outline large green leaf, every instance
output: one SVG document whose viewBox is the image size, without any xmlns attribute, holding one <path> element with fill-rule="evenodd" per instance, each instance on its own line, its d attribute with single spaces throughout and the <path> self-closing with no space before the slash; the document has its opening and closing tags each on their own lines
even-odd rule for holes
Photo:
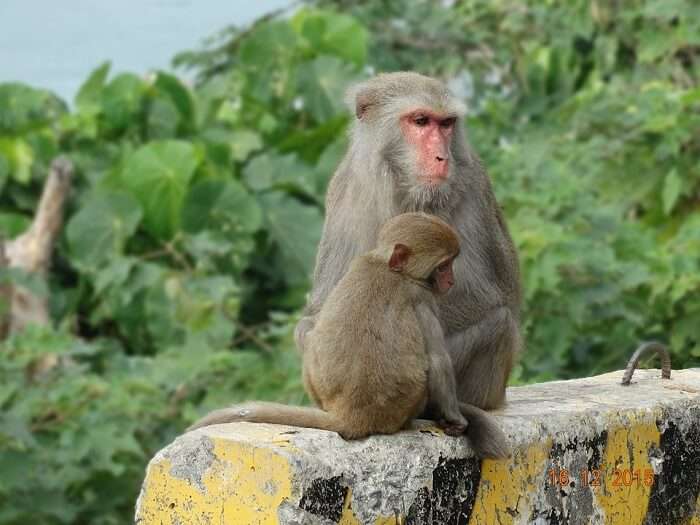
<svg viewBox="0 0 700 525">
<path fill-rule="evenodd" d="M 312 61 L 306 62 L 299 67 L 297 77 L 299 94 L 303 99 L 304 105 L 318 122 L 325 122 L 341 112 L 345 112 L 344 99 L 344 94 L 347 87 L 359 78 L 357 69 L 336 57 L 323 55 L 316 58 Z"/>
<path fill-rule="evenodd" d="M 4 160 L 4 165 L 10 169 L 9 173 L 11 178 L 21 183 L 25 184 L 29 182 L 32 174 L 31 169 L 35 159 L 34 151 L 28 142 L 21 137 L 13 138 L 4 138 L 0 135 L 0 155 Z"/>
<path fill-rule="evenodd" d="M 191 92 L 178 78 L 168 73 L 161 71 L 157 73 L 156 79 L 154 84 L 159 93 L 165 94 L 170 100 L 178 112 L 183 129 L 188 130 L 194 126 L 195 120 L 195 107 Z"/>
<path fill-rule="evenodd" d="M 87 80 L 81 86 L 75 98 L 75 103 L 78 109 L 82 111 L 94 111 L 99 107 L 102 93 L 111 65 L 109 61 L 106 61 L 91 72 Z"/>
<path fill-rule="evenodd" d="M 260 201 L 264 210 L 271 240 L 278 246 L 282 260 L 277 266 L 284 274 L 288 283 L 294 285 L 307 283 L 313 268 L 316 250 L 320 237 L 323 219 L 318 207 L 305 205 L 291 197 L 279 192 L 271 192 L 261 195 Z"/>
<path fill-rule="evenodd" d="M 205 180 L 194 185 L 188 193 L 182 216 L 182 225 L 184 230 L 193 233 L 206 229 L 219 229 L 229 234 L 250 233 L 257 231 L 262 223 L 262 212 L 260 206 L 250 193 L 238 182 L 234 180 Z"/>
<path fill-rule="evenodd" d="M 205 339 L 215 346 L 222 347 L 229 342 L 234 330 L 234 324 L 229 320 L 237 315 L 239 304 L 238 288 L 230 276 L 218 275 L 205 276 L 174 274 L 166 278 L 164 282 L 152 287 L 147 291 L 145 305 L 150 333 L 159 344 L 179 344 L 189 341 Z"/>
<path fill-rule="evenodd" d="M 247 38 L 241 41 L 239 56 L 244 66 L 253 67 L 268 75 L 274 72 L 264 71 L 266 67 L 290 59 L 295 51 L 297 42 L 297 35 L 293 32 L 288 23 L 281 21 L 273 21 L 273 22 L 256 27 Z"/>
<path fill-rule="evenodd" d="M 0 212 L 0 238 L 4 237 L 6 238 L 13 238 L 17 236 L 27 229 L 31 223 L 30 217 L 18 213 Z"/>
<path fill-rule="evenodd" d="M 263 143 L 259 134 L 253 131 L 245 129 L 233 132 L 230 138 L 230 144 L 232 151 L 233 158 L 238 161 L 244 161 L 249 157 L 251 153 L 263 147 Z"/>
<path fill-rule="evenodd" d="M 10 162 L 5 154 L 0 151 L 0 192 L 1 192 L 7 181 L 11 172 Z"/>
<path fill-rule="evenodd" d="M 331 54 L 359 65 L 364 64 L 367 55 L 368 41 L 368 32 L 359 21 L 349 15 L 306 9 L 298 12 L 291 21 L 292 25 L 308 42 L 309 47 L 319 54 Z"/>
<path fill-rule="evenodd" d="M 126 242 L 134 233 L 142 217 L 141 207 L 135 199 L 127 194 L 119 192 L 107 192 L 103 191 L 93 195 L 86 203 L 69 221 L 66 228 L 66 233 L 68 244 L 73 260 L 79 267 L 90 270 L 96 270 L 100 268 L 102 263 L 113 258 L 118 254 L 122 253 Z"/>
<path fill-rule="evenodd" d="M 53 94 L 46 90 L 36 89 L 20 83 L 0 83 L 0 133 L 17 133 L 29 131 L 57 119 L 66 112 L 65 104 Z"/>
<path fill-rule="evenodd" d="M 296 155 L 290 154 L 281 156 L 270 153 L 259 155 L 246 165 L 243 174 L 245 181 L 253 190 L 260 191 L 275 188 L 284 188 L 304 192 L 314 196 L 314 177 L 313 168 L 297 159 Z"/>
<path fill-rule="evenodd" d="M 146 88 L 145 84 L 138 76 L 128 73 L 124 73 L 115 77 L 101 92 L 101 105 L 103 109 L 107 130 L 120 132 L 138 123 L 138 116 L 141 111 Z"/>
<path fill-rule="evenodd" d="M 175 138 L 178 136 L 178 131 L 181 127 L 181 117 L 172 101 L 165 97 L 158 97 L 151 101 L 149 105 L 147 119 L 147 130 L 148 138 L 152 140 L 161 140 Z"/>
<path fill-rule="evenodd" d="M 323 153 L 331 143 L 343 141 L 343 151 L 347 145 L 346 135 L 343 132 L 346 128 L 348 120 L 348 114 L 342 113 L 316 127 L 304 129 L 290 133 L 279 145 L 280 152 L 296 152 L 302 160 L 312 165 L 316 164 L 319 169 L 318 163 L 322 162 Z M 331 172 L 334 170 L 335 166 L 331 166 Z"/>
<path fill-rule="evenodd" d="M 662 194 L 663 206 L 664 211 L 668 216 L 675 206 L 678 199 L 682 192 L 682 181 L 674 167 L 665 177 Z"/>
<path fill-rule="evenodd" d="M 192 144 L 182 141 L 155 141 L 140 148 L 128 157 L 121 174 L 121 180 L 124 186 L 141 204 L 144 210 L 144 226 L 154 236 L 161 239 L 169 239 L 176 233 L 179 227 L 182 208 L 189 184 L 202 157 Z"/>
</svg>

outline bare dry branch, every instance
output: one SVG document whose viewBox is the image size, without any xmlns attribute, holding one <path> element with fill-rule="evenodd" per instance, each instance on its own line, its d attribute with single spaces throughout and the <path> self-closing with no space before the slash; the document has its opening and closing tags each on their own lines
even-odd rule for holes
<svg viewBox="0 0 700 525">
<path fill-rule="evenodd" d="M 12 299 L 12 287 L 10 283 L 0 280 L 0 340 L 5 339 L 9 331 L 10 319 L 10 307 Z M 5 240 L 0 235 L 0 270 L 7 268 L 10 265 L 5 252 Z"/>
<path fill-rule="evenodd" d="M 27 230 L 15 239 L 5 244 L 5 254 L 9 267 L 18 268 L 33 274 L 45 275 L 50 265 L 52 250 L 62 225 L 64 205 L 70 190 L 73 168 L 71 161 L 63 156 L 53 160 L 33 222 Z M 11 294 L 10 321 L 10 331 L 18 331 L 28 324 L 39 324 L 46 325 L 50 323 L 47 298 L 38 296 L 23 287 L 14 286 Z"/>
</svg>

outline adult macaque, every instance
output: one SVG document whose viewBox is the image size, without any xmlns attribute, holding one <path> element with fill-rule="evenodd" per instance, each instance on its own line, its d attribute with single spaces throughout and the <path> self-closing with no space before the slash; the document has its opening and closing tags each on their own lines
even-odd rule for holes
<svg viewBox="0 0 700 525">
<path fill-rule="evenodd" d="M 356 258 L 331 292 L 320 311 L 314 328 L 305 335 L 305 352 L 303 356 L 303 380 L 307 392 L 320 408 L 293 407 L 274 403 L 252 402 L 212 412 L 190 428 L 197 428 L 213 424 L 237 421 L 277 423 L 336 431 L 346 439 L 362 438 L 371 434 L 389 434 L 404 428 L 429 405 L 430 412 L 448 435 L 460 435 L 466 430 L 478 455 L 500 458 L 508 453 L 505 437 L 484 411 L 471 407 L 463 408 L 458 402 L 451 360 L 447 351 L 441 324 L 437 317 L 437 297 L 447 292 L 454 284 L 452 264 L 460 250 L 457 234 L 445 223 L 436 217 L 422 213 L 407 213 L 389 220 L 379 233 L 377 248 Z"/>
<path fill-rule="evenodd" d="M 440 81 L 414 73 L 381 74 L 351 90 L 350 103 L 356 117 L 348 151 L 330 183 L 326 199 L 326 219 L 317 257 L 312 290 L 305 314 L 294 332 L 297 345 L 303 354 L 308 347 L 307 334 L 312 329 L 331 291 L 347 270 L 353 258 L 374 246 L 381 225 L 393 216 L 409 211 L 423 211 L 441 217 L 458 232 L 462 251 L 454 264 L 456 285 L 450 293 L 438 300 L 440 319 L 453 365 L 458 397 L 461 402 L 489 410 L 504 402 L 506 384 L 515 355 L 521 347 L 519 328 L 520 283 L 517 255 L 488 178 L 476 155 L 468 147 L 461 122 L 465 110 Z"/>
</svg>

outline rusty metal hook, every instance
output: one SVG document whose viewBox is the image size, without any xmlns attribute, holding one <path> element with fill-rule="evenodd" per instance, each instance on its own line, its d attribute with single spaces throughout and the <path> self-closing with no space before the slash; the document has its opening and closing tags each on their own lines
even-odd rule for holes
<svg viewBox="0 0 700 525">
<path fill-rule="evenodd" d="M 643 343 L 639 346 L 630 359 L 626 367 L 621 384 L 626 386 L 630 385 L 631 379 L 641 357 L 650 351 L 655 351 L 661 360 L 662 374 L 662 379 L 670 379 L 671 375 L 671 361 L 669 352 L 667 346 L 661 343 L 652 341 Z"/>
</svg>

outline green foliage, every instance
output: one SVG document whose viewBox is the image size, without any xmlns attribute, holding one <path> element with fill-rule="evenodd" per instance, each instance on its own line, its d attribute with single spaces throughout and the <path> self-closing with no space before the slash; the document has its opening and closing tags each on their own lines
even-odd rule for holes
<svg viewBox="0 0 700 525">
<path fill-rule="evenodd" d="M 271 389 L 290 402 L 300 402 L 298 383 L 299 369 L 288 350 L 273 361 L 257 352 L 217 350 L 202 342 L 191 342 L 185 346 L 164 348 L 153 358 L 128 357 L 115 339 L 94 339 L 87 343 L 64 331 L 30 330 L 4 343 L 0 366 L 0 399 L 3 409 L 0 419 L 0 470 L 4 473 L 0 482 L 0 523 L 78 523 L 115 524 L 131 521 L 136 493 L 143 477 L 145 464 L 155 452 L 195 418 L 194 404 L 211 407 L 243 399 L 249 393 L 261 398 L 268 397 Z"/>
<path fill-rule="evenodd" d="M 700 332 L 697 237 L 700 214 L 700 57 L 700 9 L 695 3 L 681 0 L 672 4 L 638 0 L 620 5 L 597 1 L 500 3 L 476 0 L 440 7 L 429 1 L 353 2 L 322 0 L 313 3 L 323 7 L 339 7 L 363 21 L 373 35 L 370 56 L 379 69 L 414 69 L 443 76 L 468 100 L 470 140 L 486 163 L 519 250 L 524 281 L 524 324 L 527 346 L 515 379 L 528 381 L 588 375 L 621 367 L 638 341 L 653 338 L 671 342 L 674 367 L 697 366 L 700 358 Z"/>
<path fill-rule="evenodd" d="M 185 141 L 154 141 L 140 148 L 128 156 L 115 186 L 124 188 L 135 198 L 140 201 L 144 211 L 144 229 L 156 238 L 169 240 L 179 230 L 182 207 L 190 182 L 199 163 L 199 159 L 195 147 Z"/>
<path fill-rule="evenodd" d="M 473 0 L 453 4 L 424 1 L 354 2 L 327 0 L 286 17 L 265 18 L 249 28 L 224 30 L 205 50 L 180 54 L 176 63 L 192 68 L 198 80 L 192 87 L 168 73 L 110 75 L 110 64 L 100 65 L 83 84 L 71 108 L 48 92 L 17 84 L 0 84 L 0 235 L 15 236 L 29 224 L 50 160 L 59 153 L 70 155 L 79 171 L 48 285 L 56 329 L 31 329 L 2 343 L 0 356 L 0 523 L 121 523 L 129 519 L 147 460 L 203 411 L 243 399 L 257 398 L 299 403 L 304 400 L 290 331 L 306 292 L 322 224 L 324 189 L 346 145 L 345 86 L 374 70 L 413 69 L 443 77 L 469 103 L 469 138 L 488 167 L 520 252 L 524 284 L 523 316 L 527 347 L 514 377 L 516 382 L 587 375 L 621 367 L 638 340 L 653 338 L 671 341 L 675 367 L 696 366 L 700 357 L 700 130 L 700 9 L 689 0 L 664 3 L 636 0 L 621 6 L 599 1 L 502 3 Z M 13 271 L 0 275 L 46 291 L 46 285 Z"/>
</svg>

